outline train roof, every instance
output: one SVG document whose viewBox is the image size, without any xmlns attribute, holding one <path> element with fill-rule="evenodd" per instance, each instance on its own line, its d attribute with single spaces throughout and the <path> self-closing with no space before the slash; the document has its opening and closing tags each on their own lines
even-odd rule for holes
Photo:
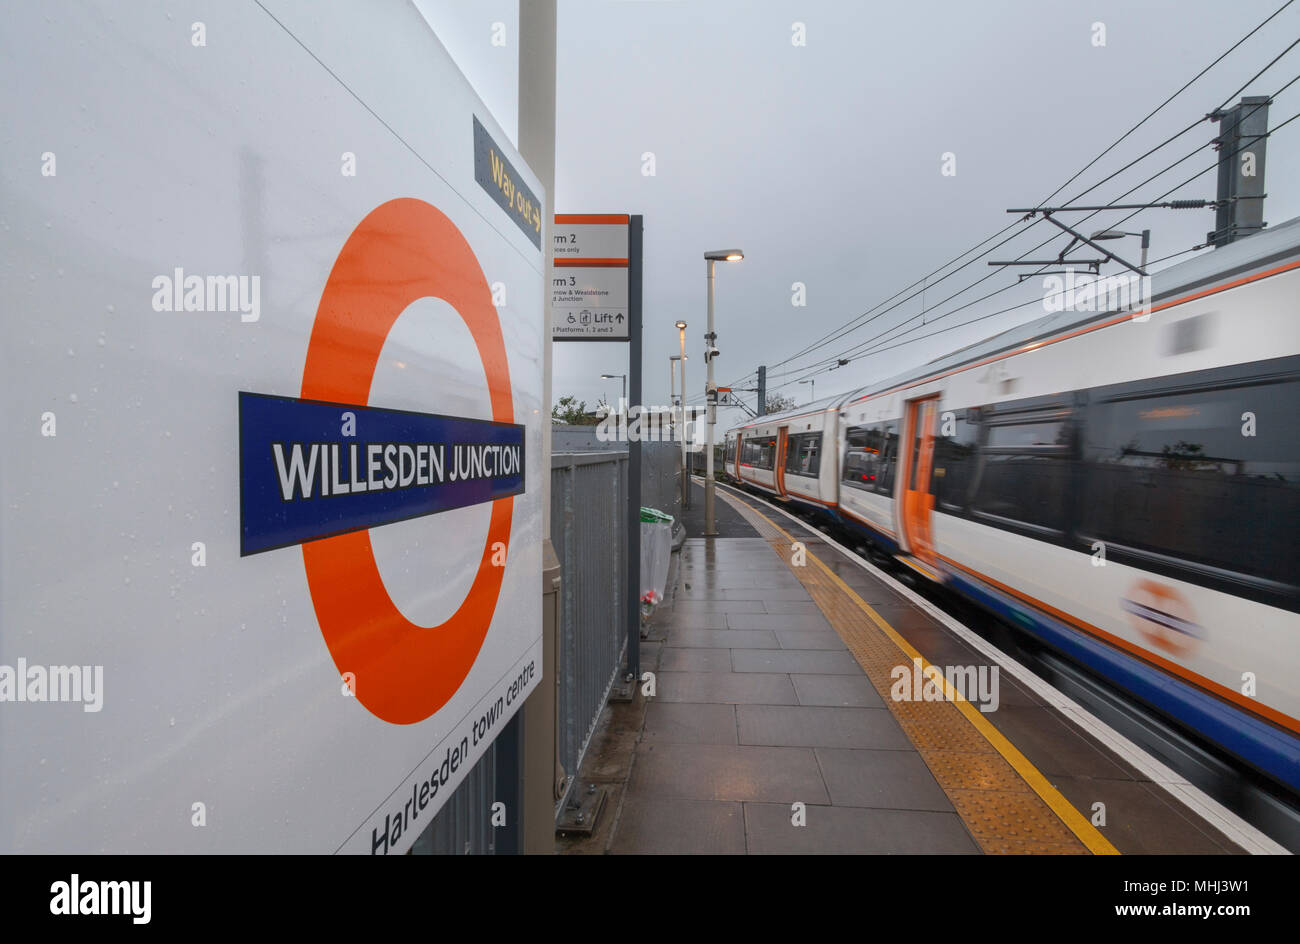
<svg viewBox="0 0 1300 944">
<path fill-rule="evenodd" d="M 829 409 L 837 409 L 852 394 L 841 393 L 821 398 L 799 407 L 778 413 L 762 415 L 731 427 L 728 431 L 762 425 L 787 419 L 791 419 L 821 413 Z"/>
<path fill-rule="evenodd" d="M 1089 312 L 1063 311 L 1032 320 L 997 333 L 903 372 L 836 395 L 828 396 L 796 409 L 760 417 L 731 428 L 736 429 L 802 416 L 832 408 L 838 409 L 844 403 L 897 387 L 906 383 L 1113 316 L 1113 312 Z M 1239 273 L 1243 273 L 1295 254 L 1300 248 L 1300 216 L 1283 223 L 1154 273 L 1151 277 L 1151 296 L 1154 304 L 1201 285 L 1210 284 Z"/>
<path fill-rule="evenodd" d="M 1151 302 L 1156 303 L 1199 286 L 1209 284 L 1296 253 L 1300 246 L 1300 216 L 1271 228 L 1151 274 Z M 901 373 L 861 387 L 842 399 L 856 399 L 896 387 L 907 382 L 937 373 L 1113 316 L 1114 312 L 1088 312 L 1065 311 L 1045 316 L 1005 330 Z"/>
</svg>

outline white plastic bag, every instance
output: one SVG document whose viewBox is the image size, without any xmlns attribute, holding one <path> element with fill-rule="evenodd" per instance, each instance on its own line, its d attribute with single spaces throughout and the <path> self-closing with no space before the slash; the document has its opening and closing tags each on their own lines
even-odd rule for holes
<svg viewBox="0 0 1300 944">
<path fill-rule="evenodd" d="M 672 526 L 670 518 L 667 522 L 648 523 L 643 521 L 640 525 L 641 552 L 640 557 L 640 595 L 642 614 L 647 617 L 662 600 L 665 592 L 672 545 Z"/>
</svg>

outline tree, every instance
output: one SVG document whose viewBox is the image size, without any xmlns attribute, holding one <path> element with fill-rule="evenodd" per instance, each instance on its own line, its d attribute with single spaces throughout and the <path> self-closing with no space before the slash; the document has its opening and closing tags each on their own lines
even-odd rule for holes
<svg viewBox="0 0 1300 944">
<path fill-rule="evenodd" d="M 796 402 L 792 397 L 788 397 L 778 394 L 768 394 L 766 400 L 766 414 L 772 414 L 781 413 L 795 408 Z"/>
<path fill-rule="evenodd" d="M 588 413 L 585 401 L 579 401 L 575 396 L 567 395 L 559 398 L 558 402 L 552 407 L 552 420 L 570 425 L 596 425 L 599 421 L 599 417 Z"/>
</svg>

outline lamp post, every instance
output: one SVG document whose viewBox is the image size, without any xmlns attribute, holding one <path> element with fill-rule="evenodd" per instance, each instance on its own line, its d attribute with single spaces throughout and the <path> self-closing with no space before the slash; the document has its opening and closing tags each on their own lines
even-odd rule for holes
<svg viewBox="0 0 1300 944">
<path fill-rule="evenodd" d="M 627 389 L 626 391 L 627 378 L 627 374 L 602 374 L 600 379 L 607 379 L 622 378 L 622 396 L 620 402 L 620 408 L 626 412 L 626 401 Z"/>
<path fill-rule="evenodd" d="M 714 325 L 714 282 L 715 262 L 720 261 L 734 262 L 744 258 L 743 251 L 736 249 L 706 252 L 704 256 L 707 266 L 707 328 L 705 337 L 707 425 L 705 500 L 705 537 L 716 536 L 714 466 L 714 447 L 716 416 L 716 388 L 714 382 L 714 360 L 718 355 Z"/>
<path fill-rule="evenodd" d="M 671 379 L 673 385 L 673 392 L 672 405 L 674 409 L 673 422 L 681 438 L 682 446 L 682 475 L 687 476 L 686 468 L 687 454 L 685 431 L 685 410 L 684 397 L 678 394 L 676 388 L 677 381 L 678 363 L 684 360 L 682 355 L 675 354 L 669 355 Z M 686 485 L 682 485 L 680 490 L 682 494 L 682 506 L 686 507 L 688 503 L 688 493 Z M 683 369 L 681 387 L 684 393 L 685 387 L 685 378 Z"/>
<path fill-rule="evenodd" d="M 815 379 L 811 379 L 801 380 L 798 382 L 801 384 L 807 383 L 811 385 L 811 402 L 815 402 Z"/>
<path fill-rule="evenodd" d="M 1144 273 L 1146 269 L 1147 257 L 1150 244 L 1150 230 L 1146 229 L 1140 232 L 1131 232 L 1115 230 L 1102 230 L 1092 234 L 1090 238 L 1094 240 L 1110 240 L 1122 238 L 1128 236 L 1141 236 L 1141 259 L 1139 267 Z"/>
<path fill-rule="evenodd" d="M 689 507 L 689 471 L 686 438 L 686 405 L 685 401 L 686 379 L 685 371 L 687 356 L 685 350 L 685 330 L 688 324 L 682 320 L 678 320 L 675 324 L 679 332 L 680 353 L 678 357 L 681 371 L 681 387 L 680 408 L 681 418 L 679 428 L 679 435 L 681 439 L 682 473 L 681 492 L 682 509 Z"/>
</svg>

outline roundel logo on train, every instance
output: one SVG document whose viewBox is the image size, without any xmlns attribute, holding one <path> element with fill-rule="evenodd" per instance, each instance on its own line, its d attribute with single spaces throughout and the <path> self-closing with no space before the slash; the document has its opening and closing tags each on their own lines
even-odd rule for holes
<svg viewBox="0 0 1300 944">
<path fill-rule="evenodd" d="M 1121 607 L 1127 615 L 1130 623 L 1149 644 L 1166 653 L 1177 656 L 1187 656 L 1204 635 L 1204 630 L 1195 622 L 1195 613 L 1187 599 L 1177 588 L 1149 579 L 1143 579 L 1136 582 L 1121 601 Z"/>
</svg>

